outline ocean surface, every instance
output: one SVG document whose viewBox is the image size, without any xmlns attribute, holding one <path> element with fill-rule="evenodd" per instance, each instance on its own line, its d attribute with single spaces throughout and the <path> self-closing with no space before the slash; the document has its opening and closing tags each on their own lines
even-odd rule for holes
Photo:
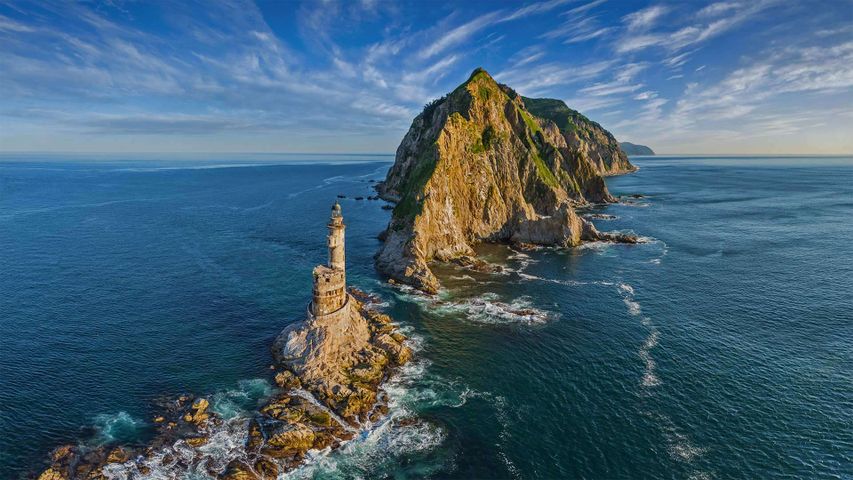
<svg viewBox="0 0 853 480">
<path fill-rule="evenodd" d="M 46 157 L 0 157 L 0 479 L 20 478 L 44 466 L 51 448 L 68 443 L 140 442 L 149 437 L 157 399 L 186 392 L 213 396 L 214 410 L 240 420 L 271 391 L 269 346 L 280 329 L 301 318 L 310 295 L 311 267 L 325 261 L 325 226 L 330 206 L 340 193 L 347 229 L 348 281 L 381 296 L 416 344 L 416 359 L 389 383 L 394 418 L 416 415 L 424 421 L 401 427 L 387 421 L 332 455 L 319 455 L 286 478 L 630 478 L 675 479 L 853 478 L 853 157 L 640 157 L 639 172 L 606 180 L 621 203 L 587 211 L 601 230 L 631 230 L 649 241 L 637 246 L 590 244 L 577 249 L 518 252 L 499 246 L 482 247 L 484 258 L 507 267 L 502 274 L 485 274 L 445 267 L 438 269 L 446 289 L 433 298 L 386 286 L 371 267 L 389 213 L 380 201 L 360 200 L 391 166 L 389 156 L 306 156 L 210 159 Z M 226 452 L 229 438 L 216 438 Z"/>
</svg>

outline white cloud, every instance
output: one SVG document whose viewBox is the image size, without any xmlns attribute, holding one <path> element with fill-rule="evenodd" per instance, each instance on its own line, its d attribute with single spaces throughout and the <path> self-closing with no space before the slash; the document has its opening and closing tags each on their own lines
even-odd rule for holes
<svg viewBox="0 0 853 480">
<path fill-rule="evenodd" d="M 647 30 L 653 26 L 662 16 L 668 12 L 667 8 L 661 5 L 655 5 L 629 14 L 623 17 L 623 21 L 626 25 L 629 31 L 640 31 Z"/>
<path fill-rule="evenodd" d="M 634 100 L 648 100 L 654 98 L 658 96 L 657 92 L 653 91 L 643 91 L 634 96 Z"/>
<path fill-rule="evenodd" d="M 695 16 L 696 22 L 670 32 L 651 31 L 650 27 L 667 11 L 664 7 L 653 6 L 626 16 L 623 19 L 627 26 L 625 34 L 615 42 L 615 50 L 619 53 L 625 53 L 638 51 L 653 47 L 662 47 L 674 52 L 704 42 L 736 27 L 765 10 L 777 4 L 780 0 L 756 0 L 748 3 L 727 3 Z M 728 16 L 721 18 L 714 18 L 727 12 Z"/>
<path fill-rule="evenodd" d="M 533 96 L 546 93 L 554 87 L 567 85 L 581 82 L 596 78 L 608 70 L 615 63 L 611 61 L 602 61 L 577 66 L 551 62 L 530 67 L 526 66 L 520 68 L 503 71 L 495 75 L 496 79 L 512 87 L 524 95 Z"/>
<path fill-rule="evenodd" d="M 541 14 L 552 10 L 558 7 L 578 0 L 550 0 L 546 1 L 534 3 L 518 9 L 514 11 L 498 21 L 503 22 L 515 20 L 533 15 Z"/>
<path fill-rule="evenodd" d="M 500 12 L 493 12 L 481 16 L 446 32 L 439 32 L 437 40 L 420 51 L 419 56 L 423 59 L 428 59 L 442 52 L 447 49 L 462 43 L 475 33 L 493 24 L 499 18 Z"/>
<path fill-rule="evenodd" d="M 717 2 L 704 7 L 697 13 L 697 17 L 703 18 L 706 17 L 713 17 L 718 16 L 729 11 L 737 9 L 741 4 L 738 2 Z"/>
<path fill-rule="evenodd" d="M 0 31 L 8 31 L 21 33 L 28 32 L 33 32 L 36 30 L 29 26 L 22 24 L 0 14 Z"/>
</svg>

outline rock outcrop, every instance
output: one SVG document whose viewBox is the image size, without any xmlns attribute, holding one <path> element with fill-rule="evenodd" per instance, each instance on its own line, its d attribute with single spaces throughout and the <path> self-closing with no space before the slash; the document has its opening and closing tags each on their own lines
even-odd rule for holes
<svg viewBox="0 0 853 480">
<path fill-rule="evenodd" d="M 38 476 L 38 480 L 104 480 L 114 477 L 106 472 L 109 468 L 123 464 L 131 464 L 134 472 L 139 476 L 150 474 L 151 466 L 148 462 L 163 447 L 178 442 L 192 449 L 197 449 L 207 444 L 211 431 L 222 425 L 222 419 L 208 411 L 209 403 L 205 398 L 183 395 L 177 398 L 164 401 L 159 405 L 163 412 L 153 419 L 155 434 L 153 440 L 145 445 L 108 445 L 104 446 L 68 445 L 59 447 L 51 454 L 51 465 Z M 164 455 L 163 461 L 170 462 L 175 458 Z"/>
<path fill-rule="evenodd" d="M 624 152 L 628 155 L 650 155 L 648 156 L 656 155 L 654 151 L 649 147 L 644 145 L 629 143 L 631 142 L 621 142 L 620 146 Z"/>
<path fill-rule="evenodd" d="M 601 170 L 611 173 L 628 169 L 627 158 L 604 160 L 605 146 L 593 147 L 596 135 L 604 135 L 618 152 L 618 144 L 599 126 L 585 126 L 585 131 L 594 137 L 572 136 L 552 120 L 533 115 L 523 98 L 507 86 L 498 84 L 485 70 L 476 69 L 468 80 L 445 97 L 429 104 L 415 119 L 397 150 L 395 162 L 384 181 L 376 186 L 383 199 L 396 203 L 389 226 L 382 236 L 384 243 L 375 260 L 378 270 L 395 280 L 406 283 L 426 292 L 435 292 L 440 284 L 428 266 L 432 260 L 446 261 L 474 255 L 473 245 L 482 241 L 545 245 L 575 246 L 582 242 L 602 239 L 636 241 L 631 237 L 601 234 L 589 223 L 575 213 L 574 207 L 592 202 L 610 202 L 614 200 L 607 190 Z M 585 146 L 585 150 L 567 144 L 567 138 Z M 591 160 L 590 152 L 597 152 L 600 164 Z"/>
<path fill-rule="evenodd" d="M 345 306 L 335 315 L 313 316 L 284 330 L 274 343 L 273 350 L 277 366 L 283 370 L 275 377 L 280 386 L 297 385 L 306 390 L 351 425 L 367 420 L 377 402 L 379 385 L 387 376 L 390 368 L 405 364 L 410 359 L 412 352 L 405 344 L 405 337 L 397 331 L 389 317 L 372 307 L 372 300 L 365 293 L 351 288 Z"/>
<path fill-rule="evenodd" d="M 619 143 L 613 135 L 596 122 L 591 120 L 582 114 L 568 107 L 562 100 L 545 98 L 539 99 L 523 97 L 525 105 L 534 116 L 554 122 L 560 130 L 564 137 L 568 146 L 594 165 L 599 174 L 604 176 L 628 173 L 635 171 L 636 167 L 629 162 L 627 154 L 621 148 Z"/>
<path fill-rule="evenodd" d="M 329 224 L 329 262 L 314 269 L 313 296 L 306 313 L 307 318 L 286 328 L 274 343 L 272 350 L 275 361 L 274 379 L 279 389 L 248 420 L 241 417 L 225 419 L 213 412 L 207 399 L 182 396 L 163 405 L 163 412 L 152 420 L 158 432 L 147 445 L 98 447 L 66 446 L 55 451 L 50 466 L 39 475 L 38 480 L 98 480 L 110 478 L 137 478 L 155 472 L 154 478 L 180 478 L 201 476 L 234 480 L 272 480 L 301 464 L 309 450 L 336 448 L 356 435 L 366 422 L 375 422 L 388 412 L 387 397 L 380 387 L 394 369 L 410 361 L 412 351 L 390 317 L 378 309 L 379 299 L 354 288 L 345 289 L 344 227 L 340 206 L 335 204 Z M 222 445 L 222 437 L 247 439 L 242 446 Z"/>
</svg>

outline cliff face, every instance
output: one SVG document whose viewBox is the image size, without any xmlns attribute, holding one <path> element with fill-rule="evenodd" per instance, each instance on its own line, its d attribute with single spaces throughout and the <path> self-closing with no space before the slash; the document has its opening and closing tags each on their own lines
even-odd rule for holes
<svg viewBox="0 0 853 480">
<path fill-rule="evenodd" d="M 568 146 L 590 161 L 601 175 L 615 175 L 635 171 L 636 167 L 629 162 L 627 155 L 620 147 L 619 143 L 614 136 L 600 125 L 578 112 L 569 108 L 563 101 L 555 99 L 536 99 L 524 97 L 524 102 L 530 112 L 540 118 L 549 120 L 555 123 L 564 137 Z"/>
<path fill-rule="evenodd" d="M 474 254 L 472 244 L 482 241 L 571 246 L 602 237 L 593 227 L 575 214 L 573 206 L 593 202 L 613 201 L 598 167 L 583 153 L 567 144 L 565 135 L 554 122 L 534 116 L 527 108 L 523 99 L 507 86 L 497 84 L 485 71 L 477 69 L 470 78 L 447 96 L 430 104 L 416 117 L 398 149 L 395 162 L 378 190 L 383 198 L 397 203 L 385 236 L 385 243 L 376 258 L 377 268 L 390 277 L 429 292 L 437 291 L 438 282 L 427 264 L 433 259 L 444 261 Z"/>
</svg>

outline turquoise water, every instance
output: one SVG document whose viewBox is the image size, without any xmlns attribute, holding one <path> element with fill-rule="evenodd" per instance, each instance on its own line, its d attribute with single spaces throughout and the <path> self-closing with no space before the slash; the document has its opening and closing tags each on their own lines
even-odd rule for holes
<svg viewBox="0 0 853 480">
<path fill-rule="evenodd" d="M 394 418 L 416 413 L 424 422 L 400 427 L 386 422 L 335 454 L 318 457 L 291 478 L 850 478 L 853 473 L 853 243 L 853 159 L 836 157 L 782 158 L 649 157 L 636 159 L 640 172 L 607 180 L 613 194 L 627 196 L 624 203 L 589 211 L 617 217 L 594 220 L 601 230 L 632 230 L 650 241 L 638 246 L 594 244 L 569 251 L 514 252 L 504 247 L 483 247 L 482 256 L 507 267 L 502 275 L 486 275 L 450 268 L 438 269 L 446 289 L 433 299 L 384 286 L 371 268 L 388 215 L 379 202 L 352 198 L 371 194 L 371 180 L 383 179 L 391 157 L 307 157 L 276 164 L 276 159 L 227 159 L 91 161 L 28 157 L 0 164 L 0 478 L 17 478 L 43 465 L 50 449 L 62 443 L 144 442 L 159 398 L 185 392 L 214 395 L 214 409 L 238 422 L 270 391 L 268 347 L 277 332 L 300 316 L 310 295 L 310 267 L 325 260 L 324 226 L 330 203 L 340 194 L 347 225 L 348 281 L 380 295 L 417 343 L 417 359 L 390 384 Z"/>
</svg>

